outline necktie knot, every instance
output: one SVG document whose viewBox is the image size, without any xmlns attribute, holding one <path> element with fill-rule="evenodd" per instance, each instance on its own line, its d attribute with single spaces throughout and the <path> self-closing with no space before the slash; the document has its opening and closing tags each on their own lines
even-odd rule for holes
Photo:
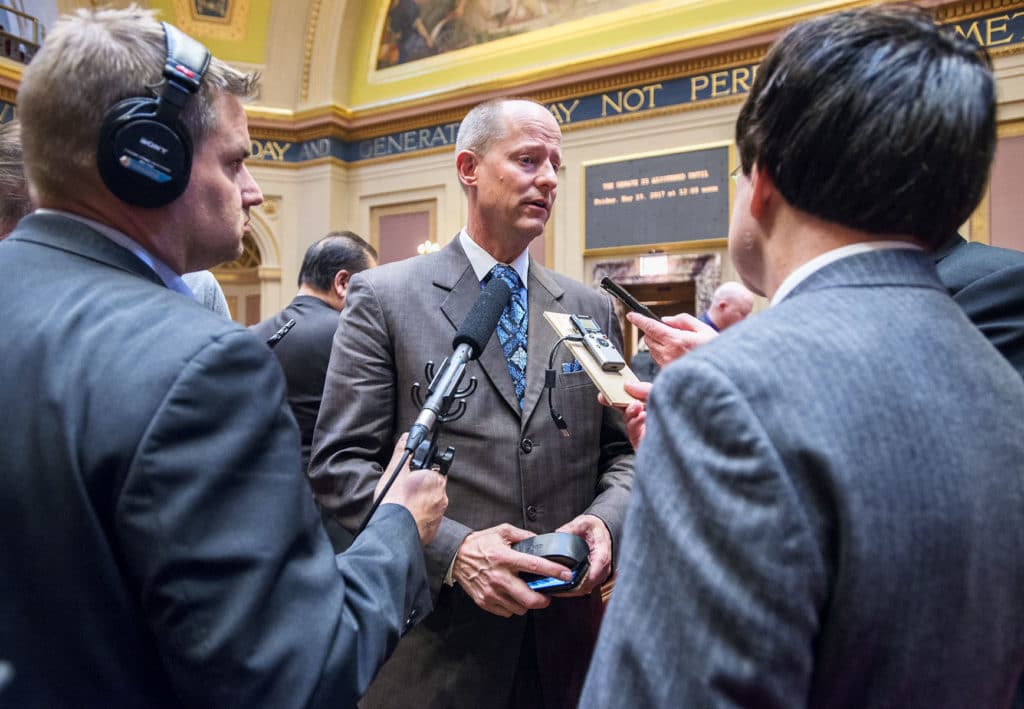
<svg viewBox="0 0 1024 709">
<path fill-rule="evenodd" d="M 511 266 L 506 264 L 498 263 L 491 269 L 490 273 L 492 277 L 499 278 L 505 282 L 513 292 L 522 288 L 522 281 L 517 271 Z"/>
</svg>

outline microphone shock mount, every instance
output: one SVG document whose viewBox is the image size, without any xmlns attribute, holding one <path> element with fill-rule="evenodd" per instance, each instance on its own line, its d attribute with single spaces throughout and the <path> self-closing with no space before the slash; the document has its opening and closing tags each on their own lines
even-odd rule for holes
<svg viewBox="0 0 1024 709">
<path fill-rule="evenodd" d="M 412 460 L 412 469 L 424 469 L 435 468 L 442 474 L 447 475 L 454 458 L 455 450 L 454 446 L 447 446 L 443 452 L 439 450 L 438 437 L 441 429 L 441 425 L 434 425 L 429 439 L 422 442 L 417 447 Z M 436 424 L 445 424 L 458 420 L 465 414 L 467 407 L 465 399 L 477 389 L 477 378 L 471 376 L 466 387 L 459 390 L 462 378 L 461 374 L 452 393 L 446 398 L 436 420 Z M 419 382 L 414 382 L 411 388 L 411 398 L 416 408 L 424 408 L 424 399 Z M 432 391 L 437 384 L 433 360 L 426 362 L 424 370 L 425 379 L 431 383 L 427 391 Z M 441 365 L 440 371 L 444 372 L 446 360 Z M 448 410 L 454 404 L 454 410 Z"/>
</svg>

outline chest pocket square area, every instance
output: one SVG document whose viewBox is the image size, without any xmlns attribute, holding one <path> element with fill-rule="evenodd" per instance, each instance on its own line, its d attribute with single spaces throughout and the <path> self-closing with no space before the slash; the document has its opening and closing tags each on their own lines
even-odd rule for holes
<svg viewBox="0 0 1024 709">
<path fill-rule="evenodd" d="M 568 374 L 582 371 L 582 367 L 576 359 L 571 362 L 565 362 L 561 364 L 563 374 Z"/>
</svg>

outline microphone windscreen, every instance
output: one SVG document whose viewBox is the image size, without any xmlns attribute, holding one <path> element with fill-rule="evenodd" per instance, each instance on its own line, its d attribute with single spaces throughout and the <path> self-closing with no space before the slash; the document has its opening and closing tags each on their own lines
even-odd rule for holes
<svg viewBox="0 0 1024 709">
<path fill-rule="evenodd" d="M 502 312 L 510 300 L 511 291 L 507 283 L 500 278 L 491 278 L 457 332 L 453 341 L 453 350 L 463 343 L 471 347 L 471 360 L 477 360 L 495 331 Z"/>
</svg>

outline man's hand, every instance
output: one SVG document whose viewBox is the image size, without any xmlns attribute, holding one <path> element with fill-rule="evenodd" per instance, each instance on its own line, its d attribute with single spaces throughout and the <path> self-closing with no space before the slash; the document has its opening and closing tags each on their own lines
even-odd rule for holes
<svg viewBox="0 0 1024 709">
<path fill-rule="evenodd" d="M 551 602 L 548 597 L 530 589 L 517 574 L 522 571 L 543 576 L 554 576 L 567 581 L 571 579 L 571 572 L 567 567 L 535 555 L 520 553 L 510 548 L 512 544 L 536 535 L 530 532 L 505 523 L 495 527 L 471 533 L 463 541 L 456 555 L 453 570 L 453 578 L 481 609 L 502 617 L 525 614 L 528 610 L 546 607 Z"/>
<path fill-rule="evenodd" d="M 684 313 L 673 316 L 666 317 L 659 321 L 631 312 L 626 317 L 636 327 L 643 332 L 653 360 L 660 367 L 664 367 L 682 355 L 711 340 L 718 334 L 714 329 L 691 315 Z"/>
<path fill-rule="evenodd" d="M 611 573 L 612 553 L 612 540 L 609 532 L 604 522 L 594 515 L 582 514 L 560 527 L 556 531 L 574 534 L 583 538 L 589 547 L 589 562 L 590 566 L 585 580 L 576 590 L 556 595 L 563 596 L 584 596 L 589 594 L 607 580 Z"/>
<path fill-rule="evenodd" d="M 629 404 L 624 411 L 624 416 L 627 435 L 634 449 L 638 450 L 641 441 L 645 433 L 646 413 L 646 403 L 653 384 L 645 382 L 624 382 L 623 387 L 625 392 L 639 400 Z"/>
<path fill-rule="evenodd" d="M 426 545 L 433 540 L 439 530 L 441 521 L 448 504 L 446 492 L 446 477 L 432 470 L 423 470 L 411 471 L 408 460 L 384 498 L 381 504 L 392 503 L 399 504 L 407 508 L 414 518 L 422 544 Z M 376 487 L 374 498 L 378 497 L 404 451 L 407 435 L 403 434 L 397 442 L 387 470 L 381 477 Z"/>
</svg>

